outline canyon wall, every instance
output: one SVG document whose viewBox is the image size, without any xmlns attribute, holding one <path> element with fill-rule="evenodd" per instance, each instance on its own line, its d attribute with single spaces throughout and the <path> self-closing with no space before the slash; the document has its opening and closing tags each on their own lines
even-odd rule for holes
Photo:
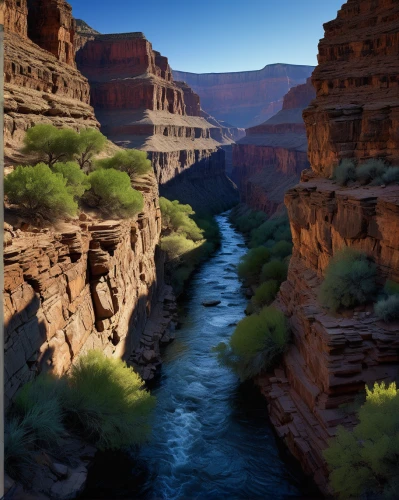
<svg viewBox="0 0 399 500">
<path fill-rule="evenodd" d="M 4 123 L 5 155 L 6 165 L 25 160 L 19 152 L 26 129 L 37 123 L 51 123 L 57 126 L 64 126 L 76 128 L 89 127 L 99 127 L 93 109 L 90 105 L 90 89 L 87 79 L 75 68 L 75 64 L 70 55 L 73 31 L 73 20 L 70 7 L 62 0 L 35 3 L 35 10 L 30 4 L 29 15 L 27 0 L 5 0 L 4 69 L 5 76 L 4 95 Z M 49 10 L 51 23 L 47 21 L 44 8 Z M 40 14 L 46 23 L 39 22 L 37 16 Z M 28 38 L 29 33 L 37 43 Z M 49 44 L 49 40 L 54 41 L 53 45 Z"/>
<path fill-rule="evenodd" d="M 290 88 L 304 83 L 315 67 L 284 64 L 274 64 L 265 66 L 262 70 L 226 73 L 197 74 L 173 70 L 173 78 L 186 82 L 200 96 L 202 108 L 208 113 L 219 121 L 226 121 L 236 127 L 247 128 L 261 123 L 274 115 L 281 110 L 284 96 Z"/>
<path fill-rule="evenodd" d="M 366 384 L 371 385 L 375 382 L 399 380 L 399 323 L 384 323 L 375 316 L 372 305 L 334 315 L 321 307 L 317 297 L 326 268 L 337 251 L 346 246 L 362 250 L 375 261 L 378 267 L 380 285 L 388 278 L 399 282 L 399 186 L 351 186 L 343 189 L 330 179 L 333 168 L 342 157 L 364 160 L 372 157 L 383 158 L 394 164 L 398 161 L 398 131 L 399 19 L 399 3 L 395 0 L 349 0 L 338 13 L 337 19 L 325 25 L 325 37 L 319 44 L 319 63 L 312 80 L 318 96 L 304 112 L 309 146 L 309 157 L 312 169 L 303 172 L 300 184 L 289 191 L 285 198 L 292 229 L 294 247 L 287 280 L 282 286 L 277 303 L 289 318 L 293 340 L 281 366 L 274 373 L 259 377 L 258 382 L 269 403 L 271 420 L 293 453 L 300 461 L 305 471 L 313 476 L 323 492 L 329 493 L 326 465 L 322 453 L 331 437 L 335 435 L 337 425 L 352 427 L 355 421 L 353 408 L 340 406 L 352 402 Z"/>
<path fill-rule="evenodd" d="M 190 204 L 197 210 L 222 210 L 237 202 L 238 196 L 234 186 L 225 174 L 224 153 L 218 146 L 226 141 L 223 129 L 206 121 L 201 115 L 199 97 L 184 83 L 174 82 L 167 58 L 152 49 L 151 43 L 140 32 L 110 35 L 97 35 L 86 43 L 77 53 L 78 67 L 89 80 L 91 88 L 91 100 L 105 135 L 119 146 L 144 150 L 150 156 L 161 194 L 169 198 L 178 198 L 181 202 Z"/>
<path fill-rule="evenodd" d="M 232 179 L 238 186 L 241 202 L 245 203 L 254 210 L 259 210 L 271 215 L 282 210 L 285 192 L 299 181 L 301 171 L 309 167 L 307 156 L 307 141 L 305 127 L 302 117 L 302 111 L 309 103 L 315 94 L 309 78 L 306 83 L 292 88 L 284 98 L 282 110 L 263 124 L 246 129 L 246 136 L 233 145 L 232 164 Z"/>
</svg>

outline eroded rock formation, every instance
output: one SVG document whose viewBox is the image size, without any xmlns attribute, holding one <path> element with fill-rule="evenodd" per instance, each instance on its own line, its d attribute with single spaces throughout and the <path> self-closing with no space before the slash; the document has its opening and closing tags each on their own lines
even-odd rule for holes
<svg viewBox="0 0 399 500">
<path fill-rule="evenodd" d="M 52 123 L 58 126 L 66 126 L 75 128 L 99 126 L 90 103 L 90 88 L 88 82 L 75 67 L 74 63 L 66 53 L 67 26 L 72 23 L 72 19 L 69 6 L 62 1 L 48 0 L 47 4 L 41 2 L 36 5 L 41 9 L 48 8 L 51 13 L 60 17 L 62 23 L 49 34 L 45 31 L 51 27 L 40 29 L 43 23 L 38 23 L 36 40 L 46 46 L 48 38 L 39 33 L 47 33 L 50 40 L 59 32 L 60 39 L 56 39 L 59 52 L 54 50 L 55 55 L 33 42 L 28 37 L 28 25 L 32 10 L 28 10 L 26 0 L 15 1 L 7 0 L 5 7 L 4 64 L 5 79 L 4 98 L 5 124 L 5 148 L 6 164 L 15 163 L 22 159 L 19 152 L 26 129 L 36 123 Z M 32 27 L 29 34 L 32 35 Z"/>
<path fill-rule="evenodd" d="M 232 178 L 239 188 L 241 201 L 255 210 L 260 210 L 272 215 L 283 207 L 284 194 L 299 181 L 301 171 L 309 167 L 307 156 L 307 141 L 304 123 L 302 117 L 302 112 L 314 96 L 314 91 L 309 78 L 306 83 L 291 89 L 284 98 L 283 109 L 263 124 L 246 129 L 246 136 L 233 145 L 233 162 Z"/>
<path fill-rule="evenodd" d="M 141 149 L 147 151 L 152 162 L 162 196 L 176 197 L 184 203 L 189 203 L 196 209 L 207 209 L 220 210 L 229 206 L 237 200 L 236 190 L 225 174 L 224 153 L 218 148 L 224 137 L 220 126 L 211 125 L 202 117 L 198 96 L 184 83 L 174 82 L 167 59 L 153 49 L 142 33 L 130 33 L 111 35 L 96 35 L 94 40 L 89 40 L 77 54 L 78 67 L 91 83 L 92 102 L 103 131 L 109 139 L 124 147 Z M 220 137 L 219 143 L 215 138 Z"/>
<path fill-rule="evenodd" d="M 259 377 L 258 383 L 269 402 L 271 419 L 277 431 L 300 461 L 305 471 L 312 475 L 324 493 L 329 493 L 326 465 L 322 455 L 329 438 L 335 435 L 337 425 L 352 427 L 354 423 L 353 408 L 340 406 L 352 401 L 366 384 L 399 379 L 399 353 L 398 324 L 386 324 L 375 317 L 372 304 L 335 316 L 322 308 L 317 298 L 325 270 L 333 255 L 345 245 L 365 252 L 378 264 L 380 284 L 388 278 L 399 283 L 399 187 L 395 185 L 384 187 L 353 186 L 341 189 L 329 177 L 340 158 L 349 157 L 364 160 L 370 157 L 384 158 L 394 164 L 398 158 L 398 87 L 399 61 L 396 56 L 399 49 L 399 3 L 394 0 L 349 0 L 339 12 L 336 20 L 325 25 L 325 37 L 319 44 L 319 65 L 312 78 L 318 96 L 304 112 L 308 138 L 311 169 L 303 172 L 300 184 L 288 192 L 285 199 L 291 223 L 294 247 L 287 280 L 282 286 L 277 303 L 288 316 L 293 336 L 293 344 L 284 358 L 283 365 L 272 374 Z"/>
<path fill-rule="evenodd" d="M 185 81 L 200 97 L 203 109 L 219 121 L 226 121 L 236 127 L 247 128 L 263 122 L 277 113 L 282 108 L 283 98 L 289 89 L 305 82 L 312 72 L 314 68 L 310 66 L 299 66 L 284 64 L 269 65 L 258 71 L 252 71 L 228 73 L 197 74 L 173 70 L 173 75 L 176 80 Z"/>
<path fill-rule="evenodd" d="M 161 225 L 157 186 L 153 174 L 141 179 L 135 187 L 143 192 L 146 207 L 136 220 L 114 221 L 95 220 L 83 214 L 80 219 L 73 220 L 58 230 L 46 229 L 34 232 L 25 224 L 7 225 L 4 251 L 5 303 L 5 383 L 6 405 L 22 385 L 34 377 L 37 372 L 50 370 L 57 375 L 65 373 L 78 355 L 94 348 L 104 351 L 108 355 L 129 359 L 134 351 L 134 363 L 143 377 L 150 380 L 160 365 L 159 346 L 164 334 L 168 341 L 170 337 L 167 328 L 171 319 L 159 304 L 165 300 L 173 305 L 170 292 L 163 282 L 163 254 L 158 247 Z M 150 316 L 152 328 L 146 330 Z"/>
</svg>

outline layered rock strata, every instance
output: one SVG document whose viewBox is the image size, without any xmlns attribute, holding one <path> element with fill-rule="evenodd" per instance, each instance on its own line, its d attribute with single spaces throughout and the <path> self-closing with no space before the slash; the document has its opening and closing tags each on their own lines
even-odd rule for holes
<svg viewBox="0 0 399 500">
<path fill-rule="evenodd" d="M 309 78 L 308 83 L 292 88 L 284 98 L 283 109 L 263 124 L 246 129 L 246 136 L 233 145 L 232 168 L 232 179 L 237 185 L 240 192 L 241 201 L 255 210 L 265 211 L 270 216 L 282 209 L 285 192 L 299 181 L 301 171 L 309 167 L 307 156 L 307 141 L 304 123 L 302 119 L 302 112 L 314 96 L 314 91 Z"/>
<path fill-rule="evenodd" d="M 318 300 L 318 291 L 328 264 L 337 251 L 346 246 L 364 251 L 378 265 L 380 285 L 388 278 L 399 283 L 399 189 L 397 185 L 371 187 L 354 184 L 344 189 L 329 179 L 334 167 L 341 158 L 348 157 L 362 161 L 372 157 L 382 158 L 395 164 L 397 160 L 397 125 L 399 60 L 394 55 L 399 51 L 399 4 L 393 0 L 366 1 L 349 0 L 338 13 L 337 19 L 325 25 L 325 37 L 319 44 L 319 65 L 314 72 L 313 81 L 318 96 L 304 112 L 312 170 L 303 171 L 300 184 L 288 192 L 285 199 L 291 224 L 294 247 L 287 280 L 283 285 L 276 304 L 288 315 L 294 343 L 289 349 L 280 368 L 271 374 L 259 377 L 258 383 L 268 400 L 271 419 L 277 430 L 307 472 L 313 476 L 323 492 L 329 494 L 328 473 L 322 454 L 329 439 L 335 435 L 337 424 L 352 428 L 355 422 L 353 405 L 341 408 L 342 404 L 351 403 L 367 383 L 396 381 L 399 376 L 398 323 L 386 324 L 375 317 L 372 304 L 334 316 L 322 308 Z"/>
<path fill-rule="evenodd" d="M 299 66 L 284 64 L 273 64 L 256 71 L 225 73 L 197 74 L 173 70 L 173 75 L 176 80 L 185 81 L 200 97 L 203 109 L 219 121 L 226 121 L 236 127 L 247 128 L 263 122 L 281 110 L 284 96 L 290 88 L 304 83 L 311 74 L 314 68 L 310 66 Z"/>
<path fill-rule="evenodd" d="M 171 335 L 167 331 L 172 314 L 165 315 L 159 303 L 166 299 L 171 313 L 171 291 L 163 283 L 163 254 L 158 247 L 161 225 L 157 186 L 153 175 L 149 175 L 134 186 L 145 196 L 145 207 L 135 220 L 103 221 L 92 219 L 84 214 L 80 218 L 62 226 L 58 231 L 46 229 L 33 232 L 24 223 L 7 227 L 4 252 L 5 302 L 5 387 L 6 405 L 22 385 L 34 377 L 37 372 L 49 370 L 58 375 L 65 373 L 78 356 L 90 349 L 100 349 L 108 355 L 128 359 L 136 352 L 134 362 L 140 374 L 148 380 L 153 377 L 160 365 L 159 346 L 164 334 L 167 341 Z M 145 330 L 150 317 L 154 328 Z"/>
<path fill-rule="evenodd" d="M 51 123 L 57 126 L 65 126 L 77 129 L 84 127 L 99 127 L 93 109 L 90 105 L 90 88 L 88 82 L 68 59 L 69 63 L 63 61 L 66 57 L 62 48 L 57 56 L 52 54 L 27 38 L 29 19 L 32 11 L 28 12 L 26 0 L 16 1 L 7 0 L 5 7 L 5 18 L 9 20 L 5 23 L 4 58 L 5 84 L 4 89 L 4 132 L 6 164 L 15 163 L 24 159 L 19 152 L 26 129 L 37 123 Z M 56 40 L 63 47 L 66 29 L 59 26 L 60 40 Z M 48 0 L 49 10 L 64 5 L 64 2 L 56 2 Z M 70 9 L 65 11 L 70 15 Z M 42 1 L 39 5 L 44 8 Z"/>
<path fill-rule="evenodd" d="M 89 80 L 91 87 L 91 100 L 105 135 L 120 146 L 148 151 L 159 184 L 161 194 L 169 197 L 175 197 L 185 203 L 189 203 L 196 209 L 218 210 L 229 206 L 237 200 L 236 190 L 224 173 L 224 153 L 218 148 L 223 139 L 222 129 L 207 122 L 201 115 L 201 110 L 198 96 L 184 83 L 174 82 L 167 59 L 153 49 L 142 33 L 129 33 L 112 35 L 96 35 L 94 40 L 89 40 L 77 54 L 78 67 Z"/>
</svg>

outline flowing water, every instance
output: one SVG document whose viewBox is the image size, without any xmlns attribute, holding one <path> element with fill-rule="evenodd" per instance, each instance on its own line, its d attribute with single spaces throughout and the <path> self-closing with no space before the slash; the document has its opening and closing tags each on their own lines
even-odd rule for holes
<svg viewBox="0 0 399 500">
<path fill-rule="evenodd" d="M 236 376 L 226 368 L 219 365 L 211 349 L 220 342 L 228 340 L 236 324 L 242 317 L 247 302 L 236 274 L 236 265 L 246 250 L 243 237 L 230 224 L 224 213 L 217 217 L 222 236 L 222 247 L 194 276 L 187 290 L 187 298 L 182 305 L 180 315 L 181 328 L 177 331 L 176 340 L 166 348 L 163 357 L 164 362 L 160 381 L 152 391 L 157 398 L 152 442 L 140 450 L 139 458 L 123 475 L 135 473 L 134 492 L 128 493 L 129 485 L 124 484 L 123 491 L 117 494 L 115 488 L 113 498 L 140 498 L 148 500 L 197 499 L 217 500 L 224 499 L 259 499 L 308 498 L 313 495 L 305 478 L 277 442 L 267 415 L 266 403 L 252 383 L 240 385 Z M 205 308 L 201 301 L 218 299 L 222 303 L 215 307 Z"/>
</svg>

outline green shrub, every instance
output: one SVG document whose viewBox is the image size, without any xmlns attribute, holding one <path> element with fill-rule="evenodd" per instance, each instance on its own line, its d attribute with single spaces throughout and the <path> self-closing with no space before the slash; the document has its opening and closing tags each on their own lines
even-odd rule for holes
<svg viewBox="0 0 399 500">
<path fill-rule="evenodd" d="M 193 214 L 193 218 L 198 227 L 203 231 L 203 237 L 207 242 L 212 244 L 212 251 L 216 249 L 220 245 L 221 237 L 219 226 L 216 221 L 214 217 L 210 215 L 205 215 L 203 214 L 199 216 Z"/>
<path fill-rule="evenodd" d="M 277 280 L 280 284 L 286 280 L 288 271 L 288 265 L 286 262 L 273 259 L 262 267 L 261 274 L 261 281 L 264 282 L 270 280 Z"/>
<path fill-rule="evenodd" d="M 258 374 L 263 370 L 270 370 L 287 347 L 289 336 L 289 332 L 286 319 L 281 311 L 272 307 L 266 307 L 259 312 L 259 314 L 254 314 L 245 318 L 239 322 L 229 342 L 228 346 L 223 343 L 219 344 L 214 350 L 218 355 L 219 362 L 233 369 L 240 377 L 242 381 L 252 378 Z"/>
<path fill-rule="evenodd" d="M 262 246 L 260 247 L 251 249 L 242 257 L 238 266 L 238 274 L 240 278 L 249 280 L 256 279 L 259 275 L 263 265 L 268 261 L 270 257 L 270 253 L 268 249 Z"/>
<path fill-rule="evenodd" d="M 132 178 L 144 175 L 152 170 L 151 160 L 148 160 L 146 152 L 133 149 L 118 151 L 114 156 L 96 161 L 96 168 L 103 169 L 115 169 L 127 173 Z"/>
<path fill-rule="evenodd" d="M 387 296 L 399 294 L 399 283 L 397 283 L 391 280 L 387 280 L 384 287 L 384 291 Z"/>
<path fill-rule="evenodd" d="M 335 168 L 333 177 L 339 185 L 344 186 L 348 184 L 349 182 L 353 182 L 357 180 L 356 166 L 353 160 L 345 159 L 340 162 L 340 164 Z"/>
<path fill-rule="evenodd" d="M 387 298 L 379 300 L 374 307 L 375 314 L 381 319 L 386 322 L 389 322 L 399 320 L 399 295 L 392 295 Z"/>
<path fill-rule="evenodd" d="M 52 125 L 46 124 L 38 124 L 27 130 L 24 139 L 24 154 L 30 154 L 34 153 L 38 158 L 49 166 L 53 166 L 56 162 L 63 161 L 72 160 L 74 156 L 79 153 L 79 138 L 78 133 L 71 129 L 67 128 L 57 128 Z"/>
<path fill-rule="evenodd" d="M 371 183 L 375 185 L 383 184 L 382 176 L 386 173 L 388 167 L 384 161 L 380 159 L 369 159 L 357 168 L 357 178 L 361 184 L 367 184 Z"/>
<path fill-rule="evenodd" d="M 180 204 L 178 200 L 170 201 L 162 196 L 159 201 L 161 210 L 163 227 L 177 233 L 185 236 L 194 241 L 199 241 L 204 239 L 203 235 L 204 231 L 200 229 L 194 220 L 189 216 L 195 214 L 190 205 L 186 205 Z"/>
<path fill-rule="evenodd" d="M 65 163 L 55 163 L 52 169 L 54 173 L 62 175 L 67 181 L 66 185 L 69 192 L 75 199 L 79 199 L 83 196 L 84 192 L 90 189 L 90 183 L 87 175 L 82 171 L 77 163 L 71 162 Z"/>
<path fill-rule="evenodd" d="M 398 184 L 399 182 L 399 167 L 395 166 L 393 167 L 388 167 L 386 171 L 382 176 L 382 183 L 385 184 Z"/>
<path fill-rule="evenodd" d="M 251 232 L 250 248 L 254 248 L 261 245 L 272 246 L 277 242 L 283 240 L 291 243 L 291 232 L 288 217 L 286 214 L 281 216 L 273 218 L 265 222 Z"/>
<path fill-rule="evenodd" d="M 151 430 L 150 417 L 155 405 L 155 398 L 143 389 L 143 382 L 137 374 L 121 360 L 107 358 L 99 351 L 89 351 L 86 355 L 82 356 L 73 367 L 68 380 L 68 388 L 65 399 L 65 408 L 68 414 L 69 420 L 82 435 L 101 449 L 120 449 L 145 442 L 148 438 Z"/>
<path fill-rule="evenodd" d="M 4 450 L 4 470 L 10 477 L 16 480 L 23 480 L 27 470 L 28 471 L 34 467 L 34 457 L 33 453 L 34 449 L 34 438 L 25 427 L 19 418 L 13 417 L 5 419 Z"/>
<path fill-rule="evenodd" d="M 198 247 L 198 243 L 186 238 L 185 236 L 177 234 L 172 234 L 169 236 L 163 237 L 161 240 L 161 247 L 167 254 L 169 260 L 174 260 L 179 258 L 183 255 L 194 250 Z"/>
<path fill-rule="evenodd" d="M 118 171 L 113 169 L 107 170 L 97 170 L 89 174 L 89 182 L 91 186 L 91 190 L 86 194 L 85 199 L 89 205 L 98 207 L 105 215 L 126 218 L 132 217 L 143 209 L 144 203 L 142 194 L 132 188 L 130 178 L 127 173 Z"/>
<path fill-rule="evenodd" d="M 330 479 L 332 487 L 337 496 L 342 499 L 357 498 L 397 498 L 399 479 L 398 457 L 399 453 L 399 393 L 394 383 L 386 387 L 383 382 L 380 386 L 376 383 L 371 391 L 366 387 L 367 394 L 365 403 L 358 412 L 359 422 L 351 432 L 339 426 L 335 439 L 331 440 L 328 448 L 323 452 L 330 470 Z"/>
<path fill-rule="evenodd" d="M 292 243 L 282 240 L 275 244 L 270 250 L 271 256 L 282 259 L 291 255 L 292 253 Z"/>
<path fill-rule="evenodd" d="M 76 155 L 76 160 L 79 165 L 81 169 L 88 169 L 94 156 L 102 152 L 106 144 L 107 139 L 100 131 L 94 128 L 87 128 L 85 129 L 81 129 L 78 135 L 78 143 Z"/>
<path fill-rule="evenodd" d="M 376 265 L 368 260 L 366 254 L 349 248 L 345 248 L 337 253 L 331 261 L 326 271 L 325 278 L 322 284 L 319 297 L 322 305 L 336 312 L 340 308 L 349 308 L 364 304 L 372 300 L 376 296 L 377 288 L 376 282 L 377 270 Z"/>
<path fill-rule="evenodd" d="M 67 180 L 60 175 L 53 173 L 49 167 L 43 163 L 41 163 L 33 167 L 29 166 L 25 167 L 19 166 L 11 173 L 4 178 L 4 189 L 10 203 L 18 205 L 29 214 L 38 213 L 45 218 L 52 219 L 69 215 L 75 215 L 77 210 L 77 203 L 74 201 L 73 196 L 67 187 Z"/>
<path fill-rule="evenodd" d="M 258 308 L 263 306 L 268 305 L 275 299 L 280 287 L 280 283 L 275 280 L 270 280 L 261 284 L 256 290 L 254 295 L 251 300 L 253 305 Z"/>
</svg>

